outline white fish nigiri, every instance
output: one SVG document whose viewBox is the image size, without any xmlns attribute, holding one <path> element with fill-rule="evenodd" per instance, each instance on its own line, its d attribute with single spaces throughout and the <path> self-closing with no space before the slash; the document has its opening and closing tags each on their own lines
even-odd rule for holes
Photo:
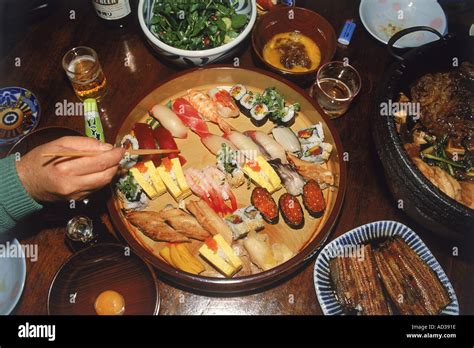
<svg viewBox="0 0 474 348">
<path fill-rule="evenodd" d="M 272 134 L 275 140 L 287 151 L 292 153 L 296 153 L 301 152 L 301 145 L 298 139 L 295 134 L 290 128 L 286 127 L 279 126 L 272 129 Z"/>
<path fill-rule="evenodd" d="M 166 107 L 161 105 L 154 105 L 150 111 L 151 116 L 155 118 L 159 123 L 171 133 L 173 137 L 185 139 L 187 136 L 187 128 L 179 118 L 173 111 Z"/>
<path fill-rule="evenodd" d="M 210 134 L 206 134 L 201 137 L 201 141 L 204 145 L 212 154 L 217 155 L 220 150 L 221 150 L 222 146 L 223 143 L 227 145 L 231 150 L 235 151 L 238 149 L 230 141 L 220 136 L 214 134 L 208 133 Z"/>
<path fill-rule="evenodd" d="M 245 157 L 253 161 L 257 156 L 262 155 L 260 148 L 251 138 L 237 131 L 232 131 L 223 136 L 229 140 L 242 152 Z"/>
<path fill-rule="evenodd" d="M 244 134 L 252 139 L 258 145 L 264 150 L 270 159 L 276 159 L 274 158 L 280 159 L 282 164 L 287 164 L 288 162 L 286 156 L 285 149 L 269 135 L 263 132 L 259 131 L 245 131 Z"/>
</svg>

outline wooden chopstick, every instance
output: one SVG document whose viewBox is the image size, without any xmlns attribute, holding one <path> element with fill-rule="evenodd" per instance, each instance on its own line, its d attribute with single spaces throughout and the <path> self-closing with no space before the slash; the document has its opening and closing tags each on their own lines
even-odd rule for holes
<svg viewBox="0 0 474 348">
<path fill-rule="evenodd" d="M 104 152 L 102 151 L 94 151 L 88 152 L 74 151 L 72 152 L 59 152 L 43 153 L 42 156 L 45 157 L 92 157 L 100 155 Z M 178 149 L 130 149 L 125 152 L 131 155 L 148 155 L 163 154 L 178 153 L 181 151 Z"/>
</svg>

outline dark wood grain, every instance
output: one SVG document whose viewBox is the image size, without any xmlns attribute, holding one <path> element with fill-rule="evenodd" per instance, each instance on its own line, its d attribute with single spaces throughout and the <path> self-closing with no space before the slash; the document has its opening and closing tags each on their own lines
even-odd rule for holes
<svg viewBox="0 0 474 348">
<path fill-rule="evenodd" d="M 1 86 L 23 86 L 33 91 L 39 99 L 42 109 L 41 127 L 52 125 L 67 126 L 82 132 L 84 125 L 81 117 L 55 116 L 55 105 L 64 101 L 77 101 L 61 66 L 61 58 L 69 48 L 81 45 L 93 47 L 97 52 L 108 80 L 109 92 L 100 105 L 105 115 L 103 123 L 106 135 L 110 137 L 118 122 L 145 95 L 178 69 L 161 62 L 146 43 L 135 18 L 125 30 L 112 29 L 104 25 L 95 14 L 89 1 L 63 1 L 52 15 L 27 25 L 23 33 L 0 60 Z M 382 219 L 397 220 L 414 229 L 429 247 L 450 278 L 459 300 L 461 313 L 474 315 L 473 278 L 474 266 L 463 260 L 462 255 L 472 251 L 465 245 L 454 245 L 448 241 L 439 239 L 430 232 L 412 222 L 396 205 L 388 190 L 371 138 L 369 116 L 373 109 L 374 94 L 378 83 L 391 61 L 386 49 L 366 32 L 358 18 L 358 0 L 297 0 L 298 5 L 313 9 L 327 19 L 338 33 L 346 19 L 353 18 L 357 21 L 357 28 L 349 48 L 338 47 L 335 58 L 340 59 L 347 57 L 361 74 L 363 87 L 353 106 L 347 114 L 333 122 L 349 155 L 347 192 L 341 215 L 333 233 L 331 239 L 359 225 Z M 221 298 L 200 296 L 183 291 L 160 281 L 161 303 L 160 314 L 321 314 L 313 284 L 313 260 L 293 278 L 267 291 L 244 297 Z M 29 237 L 23 238 L 20 242 L 39 244 L 39 257 L 36 263 L 28 262 L 25 290 L 15 314 L 45 314 L 48 290 L 54 275 L 71 253 L 64 244 L 65 226 L 54 228 L 39 228 L 40 224 L 32 224 Z M 249 42 L 247 48 L 239 57 L 243 67 L 254 67 Z M 21 67 L 15 67 L 16 57 L 21 57 Z M 76 19 L 69 19 L 70 9 L 75 11 Z M 460 256 L 453 256 L 453 248 L 458 248 Z M 449 23 L 456 23 L 455 17 L 449 17 Z M 109 223 L 103 204 L 104 220 Z"/>
</svg>

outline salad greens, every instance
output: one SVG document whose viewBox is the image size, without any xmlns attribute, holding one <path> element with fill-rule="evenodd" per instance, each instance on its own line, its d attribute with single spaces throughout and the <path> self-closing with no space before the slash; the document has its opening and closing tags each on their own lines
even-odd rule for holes
<svg viewBox="0 0 474 348">
<path fill-rule="evenodd" d="M 231 41 L 239 35 L 249 21 L 249 16 L 242 14 L 237 14 L 234 7 L 235 0 L 157 0 L 152 10 L 153 14 L 151 21 L 151 31 L 162 41 L 167 44 L 176 48 L 188 50 L 203 50 L 218 47 Z"/>
</svg>

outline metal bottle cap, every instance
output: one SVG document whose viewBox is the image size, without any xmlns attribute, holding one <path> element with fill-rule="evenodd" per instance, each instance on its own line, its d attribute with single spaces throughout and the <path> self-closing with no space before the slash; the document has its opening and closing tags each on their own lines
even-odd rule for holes
<svg viewBox="0 0 474 348">
<path fill-rule="evenodd" d="M 87 243 L 91 242 L 95 238 L 95 234 L 93 230 L 93 224 L 92 220 L 88 217 L 84 215 L 80 215 L 74 217 L 68 221 L 66 234 L 68 238 L 75 242 L 79 241 L 83 243 Z"/>
</svg>

